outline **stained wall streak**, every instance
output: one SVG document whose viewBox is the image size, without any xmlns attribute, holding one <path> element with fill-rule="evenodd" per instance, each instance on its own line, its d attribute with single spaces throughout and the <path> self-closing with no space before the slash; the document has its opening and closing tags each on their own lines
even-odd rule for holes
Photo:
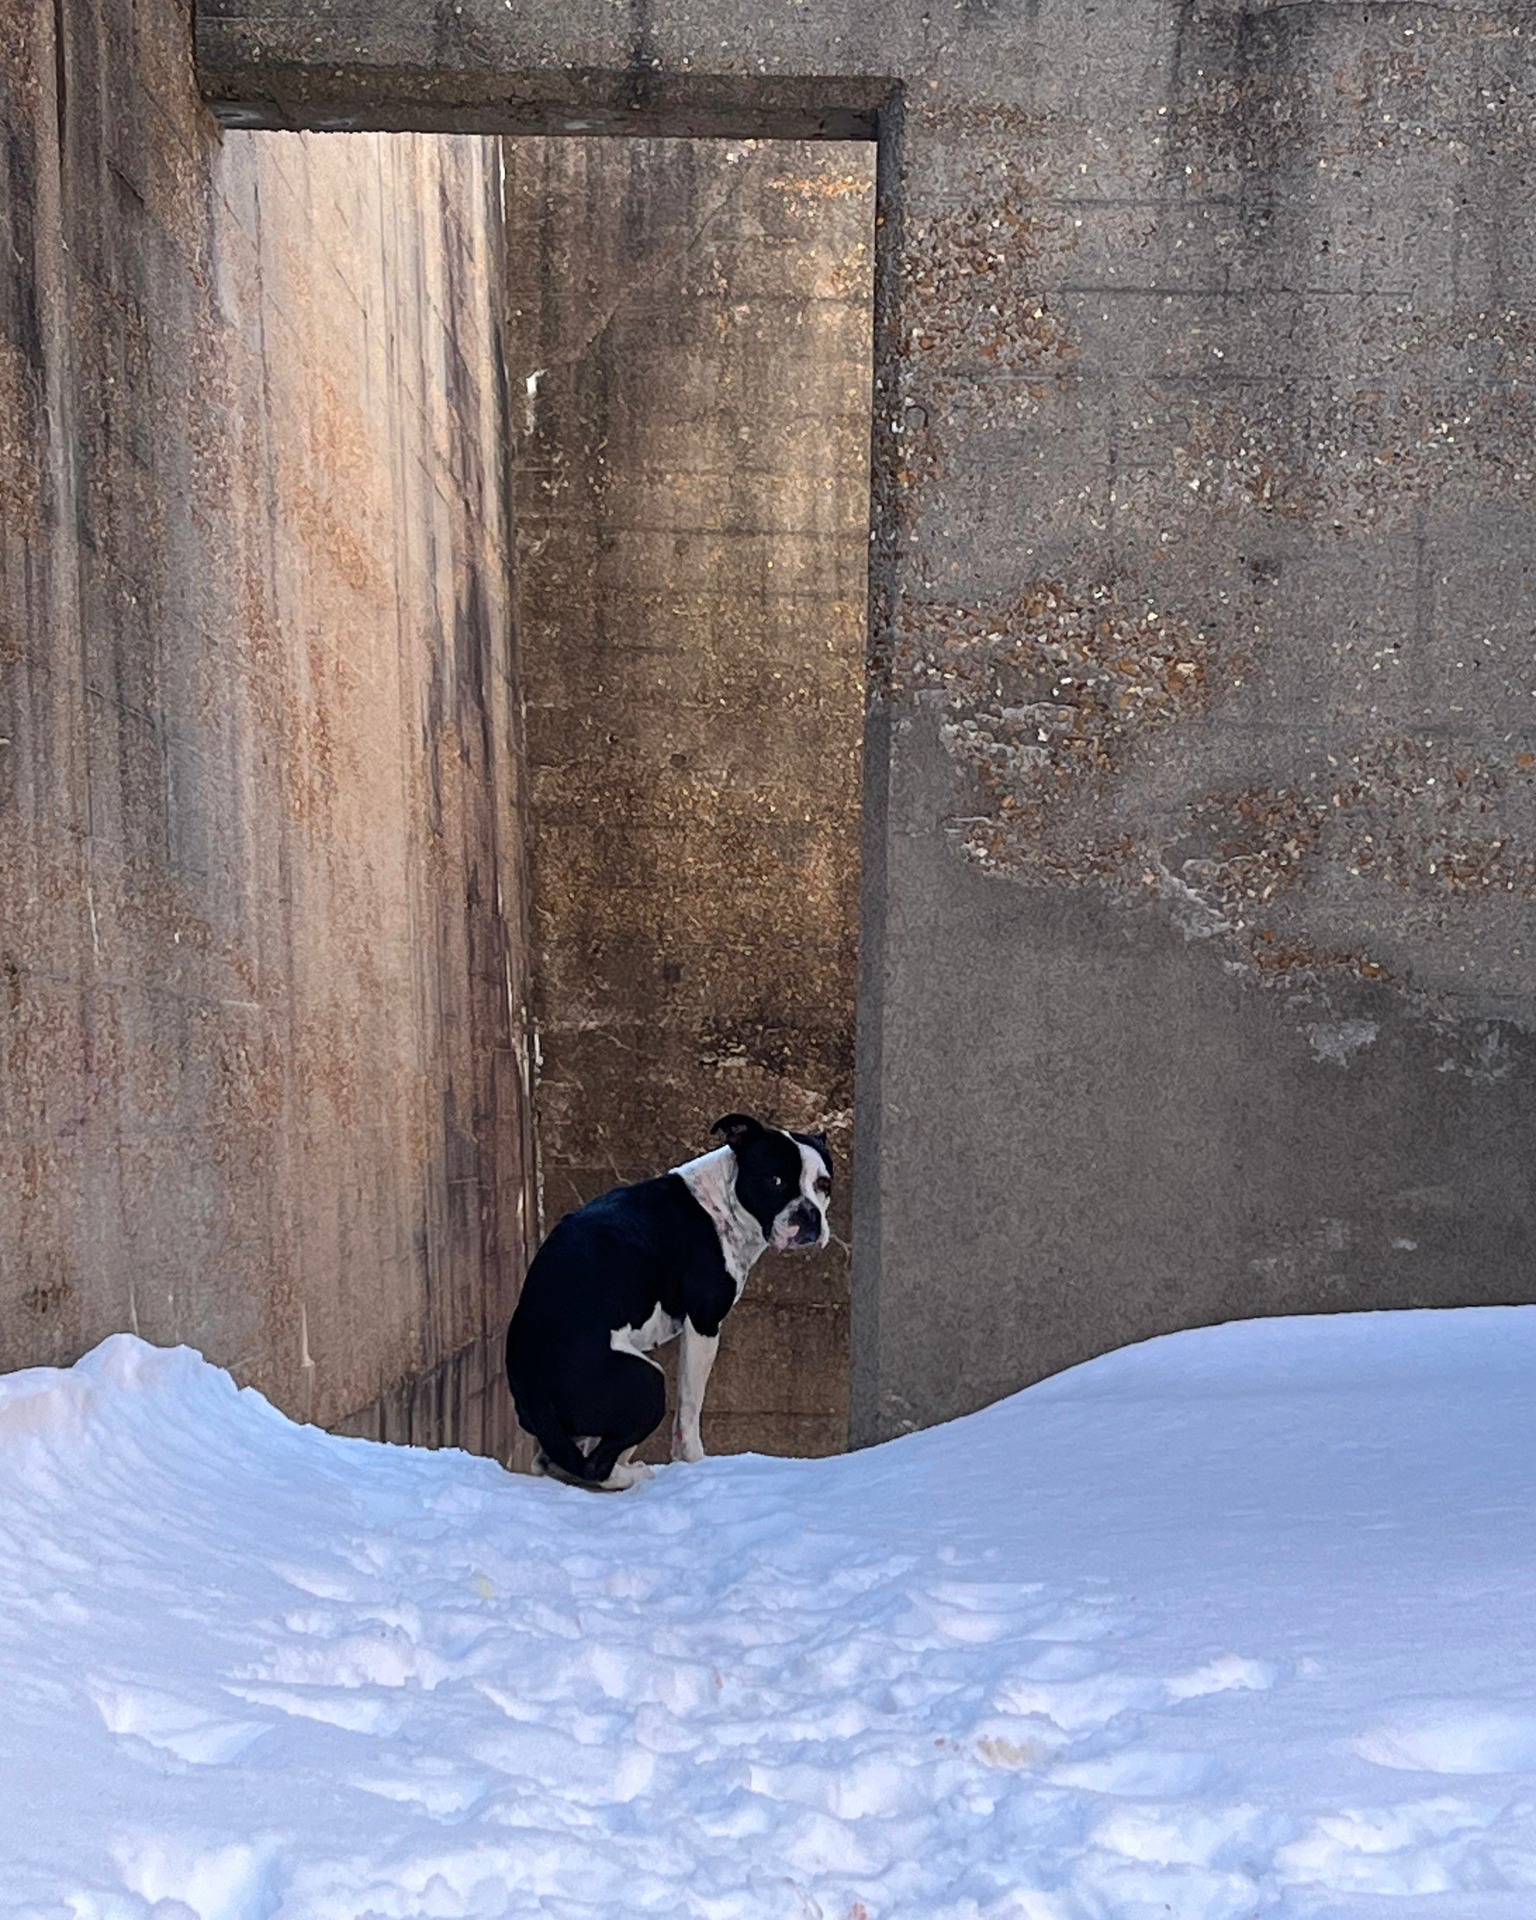
<svg viewBox="0 0 1536 1920">
<path fill-rule="evenodd" d="M 494 1345 L 518 1276 L 526 1185 L 521 935 L 496 145 L 474 138 L 217 134 L 192 87 L 188 9 L 169 0 L 82 0 L 78 6 L 10 5 L 0 18 L 9 189 L 0 208 L 0 1367 L 66 1362 L 116 1328 L 198 1347 L 297 1415 L 363 1432 L 496 1449 L 508 1440 Z"/>
<path fill-rule="evenodd" d="M 704 1419 L 710 1449 L 824 1453 L 846 1444 L 848 1412 L 848 1251 L 868 497 L 873 168 L 869 146 L 533 140 L 509 142 L 509 348 L 524 410 L 518 456 L 519 586 L 528 708 L 534 992 L 540 1055 L 537 1122 L 544 1222 L 619 1181 L 646 1177 L 711 1145 L 709 1123 L 737 1107 L 829 1131 L 841 1170 L 834 1245 L 819 1255 L 766 1256 L 728 1326 Z"/>
</svg>

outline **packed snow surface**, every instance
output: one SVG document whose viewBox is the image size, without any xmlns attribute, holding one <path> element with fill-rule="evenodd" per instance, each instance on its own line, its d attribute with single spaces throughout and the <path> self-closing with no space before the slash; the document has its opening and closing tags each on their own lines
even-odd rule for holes
<svg viewBox="0 0 1536 1920">
<path fill-rule="evenodd" d="M 667 1469 L 637 1493 L 607 1497 L 505 1475 L 490 1462 L 343 1440 L 292 1423 L 193 1354 L 115 1337 L 67 1372 L 33 1370 L 0 1381 L 0 1916 L 67 1920 L 638 1920 L 1232 1920 L 1251 1915 L 1397 1920 L 1530 1920 L 1536 1913 L 1536 1308 L 1257 1322 L 1179 1335 L 1101 1359 L 955 1424 L 831 1462 L 730 1458 Z"/>
</svg>

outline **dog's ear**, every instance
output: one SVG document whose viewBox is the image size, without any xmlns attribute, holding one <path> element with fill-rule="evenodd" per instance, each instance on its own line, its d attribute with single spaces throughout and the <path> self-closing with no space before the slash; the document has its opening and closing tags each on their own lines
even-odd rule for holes
<svg viewBox="0 0 1536 1920">
<path fill-rule="evenodd" d="M 817 1150 L 821 1155 L 830 1170 L 833 1164 L 827 1136 L 824 1132 L 816 1131 L 796 1136 Z"/>
<path fill-rule="evenodd" d="M 762 1124 L 752 1116 L 741 1113 L 732 1113 L 716 1121 L 710 1130 L 711 1134 L 723 1134 L 727 1144 L 737 1154 L 751 1137 L 764 1131 Z"/>
</svg>

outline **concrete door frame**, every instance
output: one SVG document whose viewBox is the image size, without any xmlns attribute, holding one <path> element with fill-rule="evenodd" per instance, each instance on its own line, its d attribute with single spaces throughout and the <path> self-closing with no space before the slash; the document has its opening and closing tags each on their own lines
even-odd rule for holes
<svg viewBox="0 0 1536 1920">
<path fill-rule="evenodd" d="M 896 388 L 892 374 L 900 353 L 901 170 L 905 86 L 894 77 L 861 73 L 775 82 L 728 74 L 691 76 L 684 85 L 649 71 L 643 45 L 628 72 L 519 74 L 515 92 L 493 84 L 480 104 L 401 94 L 398 79 L 384 78 L 360 99 L 355 80 L 289 60 L 263 56 L 258 84 L 239 50 L 238 26 L 206 0 L 197 15 L 198 75 L 203 97 L 220 124 L 233 130 L 454 132 L 480 135 L 849 141 L 872 142 L 876 149 L 870 458 L 870 553 L 866 607 L 866 686 L 862 779 L 851 1281 L 850 1432 L 860 1440 L 876 1431 L 882 1114 L 879 998 L 885 973 L 886 863 L 890 722 L 883 692 L 892 604 L 899 424 L 883 416 L 878 396 Z"/>
</svg>

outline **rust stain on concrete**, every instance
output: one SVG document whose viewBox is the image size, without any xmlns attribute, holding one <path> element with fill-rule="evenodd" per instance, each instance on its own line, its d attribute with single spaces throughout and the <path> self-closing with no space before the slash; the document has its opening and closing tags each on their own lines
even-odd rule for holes
<svg viewBox="0 0 1536 1920">
<path fill-rule="evenodd" d="M 1128 603 L 1121 590 L 1108 584 L 1075 586 L 1058 580 L 1035 582 L 1004 606 L 971 607 L 916 603 L 904 606 L 892 684 L 900 691 L 929 696 L 941 715 L 941 736 L 956 764 L 972 777 L 979 810 L 963 824 L 962 840 L 970 856 L 985 865 L 1011 869 L 1032 868 L 1070 878 L 1070 824 L 1064 824 L 1067 805 L 1106 785 L 1139 737 L 1209 703 L 1218 666 L 1218 648 L 1207 633 L 1153 605 Z"/>
<path fill-rule="evenodd" d="M 1026 373 L 1068 360 L 1078 351 L 1070 330 L 1045 289 L 1056 279 L 1074 241 L 1071 215 L 1017 197 L 981 198 L 908 225 L 902 263 L 903 297 L 910 315 L 906 339 L 912 379 L 920 383 L 928 372 L 958 374 L 967 370 Z"/>
</svg>

